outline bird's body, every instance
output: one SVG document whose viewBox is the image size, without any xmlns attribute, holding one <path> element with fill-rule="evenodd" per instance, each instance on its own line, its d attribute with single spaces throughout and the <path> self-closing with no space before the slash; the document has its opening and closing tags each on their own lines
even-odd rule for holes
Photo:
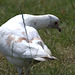
<svg viewBox="0 0 75 75">
<path fill-rule="evenodd" d="M 26 26 L 27 34 L 27 35 L 26 37 L 26 33 L 25 30 L 17 29 L 18 32 L 19 30 L 19 33 L 16 33 L 16 30 L 12 31 L 11 32 L 7 29 L 2 26 L 1 28 L 0 26 L 0 35 L 1 33 L 0 38 L 0 51 L 5 57 L 6 55 L 6 57 L 10 63 L 15 65 L 16 67 L 20 67 L 17 69 L 21 68 L 22 71 L 22 68 L 27 64 L 25 63 L 30 63 L 31 60 L 46 61 L 48 61 L 52 59 L 56 59 L 57 58 L 53 57 L 50 51 L 47 47 L 43 42 L 38 33 L 33 27 Z M 27 37 L 28 36 L 28 39 Z"/>
</svg>

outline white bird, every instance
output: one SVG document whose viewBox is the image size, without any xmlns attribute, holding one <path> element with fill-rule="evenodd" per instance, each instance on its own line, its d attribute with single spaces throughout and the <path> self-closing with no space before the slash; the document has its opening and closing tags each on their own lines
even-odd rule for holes
<svg viewBox="0 0 75 75">
<path fill-rule="evenodd" d="M 32 60 L 43 61 L 48 61 L 52 59 L 56 59 L 57 58 L 53 57 L 50 51 L 46 45 L 44 43 L 40 37 L 37 31 L 38 29 L 47 28 L 53 28 L 58 29 L 61 33 L 60 23 L 59 19 L 56 16 L 48 14 L 49 15 L 42 15 L 38 16 L 26 14 L 23 14 L 25 23 L 26 25 L 27 35 L 29 36 L 26 36 L 26 32 L 25 31 L 23 22 L 22 15 L 18 15 L 12 18 L 5 23 L 0 27 L 0 51 L 5 57 L 6 55 L 6 57 L 10 63 L 15 65 L 17 69 L 17 70 L 19 73 L 19 75 L 21 75 L 22 71 L 22 69 L 24 66 L 27 70 L 27 68 L 31 62 Z"/>
<path fill-rule="evenodd" d="M 59 18 L 55 16 L 50 14 L 44 15 L 33 15 L 27 14 L 23 14 L 24 19 L 26 26 L 30 26 L 33 27 L 38 30 L 40 29 L 47 28 L 53 28 L 58 29 L 61 33 L 60 22 Z M 10 19 L 4 24 L 2 25 L 5 27 L 11 30 L 18 28 L 23 29 L 24 29 L 23 18 L 22 20 L 22 15 L 20 15 L 22 14 L 18 15 Z"/>
<path fill-rule="evenodd" d="M 25 67 L 26 70 L 30 65 L 33 60 L 42 61 L 49 61 L 53 59 L 57 59 L 53 56 L 52 56 L 51 52 L 48 48 L 44 43 L 38 33 L 36 29 L 32 27 L 28 26 L 26 26 L 27 33 L 27 37 L 26 34 L 26 33 L 24 29 L 20 28 L 15 28 L 17 29 L 13 28 L 12 30 L 12 25 L 10 21 L 11 29 L 6 28 L 6 25 L 5 27 L 3 26 L 0 27 L 0 51 L 5 57 L 6 55 L 7 60 L 16 67 L 19 74 L 20 75 L 22 74 L 23 67 Z"/>
</svg>

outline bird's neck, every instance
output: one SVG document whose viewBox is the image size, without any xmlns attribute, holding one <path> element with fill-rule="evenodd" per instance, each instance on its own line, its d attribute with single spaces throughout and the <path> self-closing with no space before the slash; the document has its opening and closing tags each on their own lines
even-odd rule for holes
<svg viewBox="0 0 75 75">
<path fill-rule="evenodd" d="M 47 27 L 50 23 L 50 19 L 48 15 L 43 15 L 37 16 L 29 15 L 26 17 L 27 16 L 23 16 L 25 17 L 25 21 L 26 25 L 31 26 L 37 29 L 42 29 Z"/>
</svg>

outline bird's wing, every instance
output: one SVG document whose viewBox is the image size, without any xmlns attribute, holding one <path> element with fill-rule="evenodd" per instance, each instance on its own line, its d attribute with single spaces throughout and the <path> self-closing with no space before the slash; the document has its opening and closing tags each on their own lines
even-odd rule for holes
<svg viewBox="0 0 75 75">
<path fill-rule="evenodd" d="M 42 45 L 41 43 L 43 42 L 40 43 L 40 40 L 38 40 L 39 38 L 34 38 L 30 41 L 28 41 L 28 39 L 23 37 L 17 36 L 15 36 L 11 34 L 7 34 L 6 36 L 1 39 L 1 43 L 0 44 L 3 49 L 2 49 L 4 53 L 5 56 L 12 56 L 18 58 L 29 58 L 42 57 L 48 56 L 48 54 L 43 50 Z M 36 40 L 34 39 L 38 39 Z"/>
</svg>

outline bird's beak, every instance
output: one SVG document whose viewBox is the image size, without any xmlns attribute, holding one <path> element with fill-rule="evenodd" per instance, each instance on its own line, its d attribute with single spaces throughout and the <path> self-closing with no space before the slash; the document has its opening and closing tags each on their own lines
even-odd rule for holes
<svg viewBox="0 0 75 75">
<path fill-rule="evenodd" d="M 60 33 L 61 31 L 61 29 L 59 25 L 58 30 Z"/>
</svg>

